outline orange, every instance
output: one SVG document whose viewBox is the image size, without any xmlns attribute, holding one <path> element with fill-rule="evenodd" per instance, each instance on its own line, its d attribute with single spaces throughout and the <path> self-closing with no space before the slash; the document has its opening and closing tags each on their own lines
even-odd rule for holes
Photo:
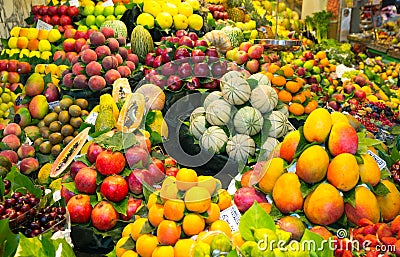
<svg viewBox="0 0 400 257">
<path fill-rule="evenodd" d="M 329 68 L 331 72 L 335 72 L 336 70 L 336 65 L 332 64 L 331 65 L 330 63 Z"/>
<path fill-rule="evenodd" d="M 273 75 L 274 74 L 270 72 L 266 72 L 265 74 L 268 78 L 271 82 L 272 81 Z"/>
<path fill-rule="evenodd" d="M 309 103 L 305 106 L 304 111 L 306 114 L 309 114 L 317 108 L 318 104 L 315 100 L 311 100 L 313 101 L 307 102 Z"/>
<path fill-rule="evenodd" d="M 280 90 L 278 94 L 278 99 L 285 103 L 289 103 L 292 99 L 292 97 L 291 93 L 285 90 Z"/>
<path fill-rule="evenodd" d="M 190 211 L 198 213 L 202 213 L 206 211 L 207 211 L 210 206 L 211 202 L 211 197 L 209 193 L 206 188 L 196 186 L 189 189 L 186 193 L 184 199 L 185 204 L 187 209 Z"/>
<path fill-rule="evenodd" d="M 185 216 L 183 220 L 182 227 L 183 231 L 187 236 L 191 236 L 199 234 L 200 232 L 204 230 L 205 226 L 205 222 L 204 218 L 199 215 L 200 214 L 190 213 Z"/>
<path fill-rule="evenodd" d="M 179 170 L 176 176 L 176 180 L 177 188 L 182 191 L 185 191 L 192 187 L 197 185 L 198 180 L 197 173 L 192 169 L 183 168 Z"/>
<path fill-rule="evenodd" d="M 320 51 L 314 56 L 319 59 L 323 59 L 327 58 L 326 53 L 324 51 Z"/>
<path fill-rule="evenodd" d="M 236 232 L 232 233 L 232 239 L 231 237 L 233 249 L 237 248 L 236 247 L 240 248 L 244 243 L 245 241 L 242 236 L 241 237 L 240 231 L 234 231 Z"/>
<path fill-rule="evenodd" d="M 268 68 L 268 72 L 269 72 L 273 74 L 277 72 L 280 68 L 279 66 L 275 64 L 271 64 Z"/>
<path fill-rule="evenodd" d="M 220 209 L 218 205 L 212 202 L 208 210 L 207 211 L 208 216 L 205 220 L 207 224 L 209 224 L 219 219 L 220 215 Z"/>
<path fill-rule="evenodd" d="M 292 103 L 289 107 L 289 112 L 296 116 L 299 116 L 304 114 L 304 108 L 301 104 L 297 103 Z"/>
<path fill-rule="evenodd" d="M 219 207 L 221 211 L 222 211 L 232 206 L 232 199 L 230 194 L 224 189 L 219 189 L 218 192 L 218 200 L 217 204 Z"/>
<path fill-rule="evenodd" d="M 182 219 L 184 217 L 185 203 L 181 200 L 167 200 L 164 205 L 164 215 L 166 219 L 174 221 L 178 221 Z"/>
<path fill-rule="evenodd" d="M 279 76 L 274 76 L 272 79 L 271 83 L 276 86 L 284 86 L 286 83 L 286 78 L 282 76 L 278 75 Z"/>
<path fill-rule="evenodd" d="M 329 66 L 329 64 L 330 64 L 328 59 L 326 58 L 320 60 L 320 64 L 324 66 L 325 67 Z"/>
<path fill-rule="evenodd" d="M 173 245 L 177 242 L 180 237 L 181 233 L 181 227 L 177 225 L 174 221 L 164 220 L 159 225 L 157 229 L 157 237 L 159 242 L 164 245 Z"/>
<path fill-rule="evenodd" d="M 159 243 L 156 236 L 155 236 L 148 234 L 146 234 L 139 237 L 136 243 L 136 252 L 142 257 L 151 257 L 154 250 L 155 250 Z"/>
<path fill-rule="evenodd" d="M 228 223 L 226 221 L 222 220 L 218 220 L 210 224 L 209 231 L 220 231 L 224 233 L 229 237 L 233 236 L 232 235 L 232 232 L 230 227 Z"/>
<path fill-rule="evenodd" d="M 150 194 L 147 204 L 148 209 L 149 209 L 154 205 L 157 203 L 158 195 L 159 197 L 160 192 L 156 191 L 157 192 L 152 192 L 154 193 Z"/>
<path fill-rule="evenodd" d="M 148 216 L 149 222 L 155 227 L 157 227 L 158 226 L 160 222 L 164 220 L 164 210 L 163 205 L 159 204 L 155 204 L 149 209 Z"/>
<path fill-rule="evenodd" d="M 301 84 L 298 83 L 294 81 L 288 81 L 286 84 L 285 89 L 291 93 L 297 93 L 301 88 Z"/>
<path fill-rule="evenodd" d="M 116 249 L 116 253 L 117 257 L 120 257 L 128 250 L 120 247 L 123 245 L 124 245 L 129 238 L 127 235 L 126 237 L 122 237 L 116 244 L 115 249 Z"/>
<path fill-rule="evenodd" d="M 294 72 L 293 68 L 288 65 L 286 65 L 284 66 L 280 69 L 284 71 L 284 76 L 287 78 L 293 77 L 294 73 Z"/>
<path fill-rule="evenodd" d="M 153 252 L 152 257 L 174 257 L 174 248 L 171 246 L 159 246 L 155 248 Z"/>
<path fill-rule="evenodd" d="M 304 94 L 300 93 L 297 94 L 292 97 L 292 102 L 297 103 L 301 103 L 301 104 L 305 102 L 306 100 L 306 98 Z"/>
<path fill-rule="evenodd" d="M 131 227 L 131 236 L 135 241 L 143 234 L 140 234 L 141 231 L 145 223 L 149 221 L 148 220 L 147 218 L 140 218 L 136 220 L 135 220 L 132 226 Z"/>
<path fill-rule="evenodd" d="M 121 257 L 139 257 L 137 253 L 136 252 L 132 250 L 129 250 L 125 252 Z"/>
<path fill-rule="evenodd" d="M 191 239 L 179 239 L 174 247 L 175 257 L 190 257 L 194 255 L 194 252 L 197 242 Z"/>
<path fill-rule="evenodd" d="M 303 89 L 302 94 L 308 99 L 312 97 L 311 92 L 311 91 L 307 89 L 308 90 L 304 90 Z"/>
</svg>

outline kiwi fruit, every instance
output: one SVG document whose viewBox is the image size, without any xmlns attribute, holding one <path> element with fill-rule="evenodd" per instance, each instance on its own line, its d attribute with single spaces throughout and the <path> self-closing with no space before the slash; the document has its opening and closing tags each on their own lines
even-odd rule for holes
<svg viewBox="0 0 400 257">
<path fill-rule="evenodd" d="M 89 105 L 87 100 L 85 99 L 76 99 L 75 102 L 75 104 L 79 106 L 82 110 L 87 110 L 88 106 Z"/>
<path fill-rule="evenodd" d="M 69 122 L 70 118 L 69 112 L 65 110 L 63 111 L 61 111 L 58 116 L 58 120 L 63 124 L 67 124 Z"/>
<path fill-rule="evenodd" d="M 49 139 L 50 143 L 53 145 L 55 145 L 61 143 L 63 141 L 63 137 L 60 132 L 58 132 L 50 134 Z"/>
<path fill-rule="evenodd" d="M 55 145 L 51 148 L 51 154 L 55 157 L 56 157 L 61 153 L 62 149 L 61 145 L 59 144 Z"/>
<path fill-rule="evenodd" d="M 64 138 L 63 142 L 64 146 L 68 145 L 70 141 L 71 142 L 74 138 L 74 136 L 68 136 Z"/>
<path fill-rule="evenodd" d="M 33 144 L 35 148 L 40 146 L 43 142 L 43 138 L 37 138 L 36 141 L 35 139 Z"/>
<path fill-rule="evenodd" d="M 68 108 L 70 109 L 68 110 L 70 115 L 73 117 L 80 117 L 81 115 L 82 110 L 81 109 L 78 105 L 72 105 Z"/>
<path fill-rule="evenodd" d="M 53 111 L 58 114 L 62 111 L 61 107 L 58 105 L 54 107 Z"/>
<path fill-rule="evenodd" d="M 45 120 L 43 120 L 39 121 L 39 123 L 37 125 L 38 129 L 39 128 L 46 126 L 45 122 L 43 121 Z"/>
<path fill-rule="evenodd" d="M 39 129 L 40 133 L 43 138 L 48 139 L 48 138 L 51 133 L 50 129 L 48 127 L 44 126 Z"/>
<path fill-rule="evenodd" d="M 49 154 L 51 152 L 52 144 L 48 141 L 43 142 L 41 145 L 40 143 L 39 150 L 42 154 Z"/>
<path fill-rule="evenodd" d="M 82 110 L 81 115 L 81 117 L 88 116 L 89 116 L 89 112 L 86 110 Z"/>
<path fill-rule="evenodd" d="M 72 127 L 76 128 L 76 129 L 80 127 L 83 121 L 81 117 L 74 117 L 70 119 L 70 123 L 72 126 Z"/>
<path fill-rule="evenodd" d="M 63 110 L 68 110 L 68 109 L 72 104 L 73 106 L 73 100 L 70 98 L 65 98 L 61 100 L 59 104 L 59 105 L 62 111 Z"/>
<path fill-rule="evenodd" d="M 65 125 L 61 128 L 61 134 L 66 137 L 69 136 L 73 135 L 74 131 L 74 129 L 71 125 L 67 124 Z"/>
<path fill-rule="evenodd" d="M 60 132 L 61 130 L 62 125 L 61 122 L 57 121 L 53 121 L 55 122 L 50 123 L 49 127 L 50 131 L 55 132 Z"/>
<path fill-rule="evenodd" d="M 52 113 L 50 113 L 45 116 L 43 120 L 44 120 L 45 125 L 48 126 L 54 121 L 58 120 L 58 114 L 54 112 Z"/>
<path fill-rule="evenodd" d="M 80 133 L 77 131 L 75 131 L 73 135 L 73 137 L 75 137 Z"/>
</svg>

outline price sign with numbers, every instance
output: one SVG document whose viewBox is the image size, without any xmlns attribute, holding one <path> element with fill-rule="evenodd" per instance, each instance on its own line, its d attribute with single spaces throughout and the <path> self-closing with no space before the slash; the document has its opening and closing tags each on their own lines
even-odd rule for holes
<svg viewBox="0 0 400 257">
<path fill-rule="evenodd" d="M 232 205 L 232 206 L 220 212 L 220 220 L 224 220 L 225 221 L 229 224 L 232 231 L 233 232 L 234 232 L 239 230 L 239 224 L 241 216 L 241 215 L 236 205 Z"/>
<path fill-rule="evenodd" d="M 386 168 L 386 162 L 381 158 L 372 152 L 373 151 L 368 150 L 368 154 L 372 157 L 374 158 L 378 165 L 380 169 L 381 170 L 385 168 Z"/>
<path fill-rule="evenodd" d="M 49 31 L 53 29 L 53 26 L 39 19 L 37 23 L 36 29 L 37 28 L 39 31 L 40 29 Z"/>
</svg>

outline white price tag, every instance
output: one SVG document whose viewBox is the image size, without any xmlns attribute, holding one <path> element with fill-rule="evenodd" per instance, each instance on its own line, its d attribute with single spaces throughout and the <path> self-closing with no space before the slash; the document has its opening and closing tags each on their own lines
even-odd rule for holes
<svg viewBox="0 0 400 257">
<path fill-rule="evenodd" d="M 92 125 L 95 125 L 96 120 L 98 116 L 98 113 L 96 112 L 92 112 L 92 114 L 91 112 L 87 118 L 86 118 L 85 122 Z"/>
<path fill-rule="evenodd" d="M 234 232 L 239 230 L 239 226 L 241 215 L 236 205 L 232 205 L 232 206 L 226 209 L 220 213 L 220 220 L 224 220 L 225 221 L 229 224 L 232 231 L 233 232 Z"/>
<path fill-rule="evenodd" d="M 381 158 L 372 152 L 373 151 L 368 150 L 368 154 L 372 157 L 374 158 L 380 169 L 381 170 L 385 168 L 386 168 L 386 162 Z"/>
<path fill-rule="evenodd" d="M 55 102 L 50 102 L 49 104 L 49 108 L 52 110 L 54 110 L 55 107 L 59 105 L 60 101 L 53 101 Z"/>
<path fill-rule="evenodd" d="M 77 0 L 70 0 L 69 2 L 70 6 L 74 6 L 79 7 L 80 5 L 79 6 L 79 1 Z"/>
<path fill-rule="evenodd" d="M 102 4 L 104 7 L 110 6 L 114 6 L 114 4 L 112 0 L 108 0 Z"/>
<path fill-rule="evenodd" d="M 58 190 L 54 192 L 53 195 L 53 200 L 56 202 L 60 200 L 61 200 L 61 192 L 62 191 Z"/>
<path fill-rule="evenodd" d="M 37 24 L 36 28 L 39 29 L 45 30 L 49 31 L 53 29 L 53 26 L 47 23 L 46 23 L 39 19 L 37 23 Z"/>
</svg>

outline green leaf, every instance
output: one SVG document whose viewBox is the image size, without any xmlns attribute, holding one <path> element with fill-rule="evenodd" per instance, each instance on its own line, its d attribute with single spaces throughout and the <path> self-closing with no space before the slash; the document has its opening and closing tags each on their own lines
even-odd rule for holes
<svg viewBox="0 0 400 257">
<path fill-rule="evenodd" d="M 5 178 L 11 182 L 11 190 L 9 191 L 13 192 L 17 190 L 17 189 L 26 188 L 26 190 L 35 195 L 36 197 L 41 198 L 42 194 L 42 190 L 34 186 L 34 185 L 30 178 L 22 174 L 17 170 L 16 166 L 13 166 L 11 170 L 7 175 Z"/>
<path fill-rule="evenodd" d="M 8 47 L 8 40 L 4 38 L 1 38 L 0 41 L 1 39 L 1 43 L 3 47 L 3 49 L 7 49 Z"/>
<path fill-rule="evenodd" d="M 115 246 L 113 250 L 114 251 L 109 252 L 111 253 L 106 254 L 107 257 L 117 257 L 116 252 Z"/>
<path fill-rule="evenodd" d="M 21 235 L 12 233 L 9 227 L 9 219 L 2 219 L 4 220 L 0 220 L 0 232 L 1 230 L 0 237 L 0 253 L 4 253 L 3 254 L 2 256 L 6 257 L 10 257 L 14 256 L 14 254 L 17 248 L 20 236 Z"/>
<path fill-rule="evenodd" d="M 75 194 L 79 194 L 78 190 L 76 189 L 75 184 L 74 182 L 70 182 L 68 183 L 64 183 L 63 186 L 70 191 Z"/>
<path fill-rule="evenodd" d="M 391 159 L 395 161 L 400 160 L 400 155 L 399 151 L 396 146 L 394 146 L 391 153 Z"/>
<path fill-rule="evenodd" d="M 279 219 L 283 217 L 284 216 L 276 206 L 275 204 L 272 204 L 271 210 L 269 214 L 269 215 L 275 219 Z"/>
<path fill-rule="evenodd" d="M 241 216 L 239 226 L 239 230 L 243 238 L 247 241 L 254 241 L 253 232 L 251 232 L 255 229 L 262 228 L 267 228 L 275 231 L 276 229 L 275 223 L 272 217 L 266 213 L 264 209 L 256 202 Z"/>
<path fill-rule="evenodd" d="M 345 203 L 348 203 L 355 208 L 356 208 L 355 201 L 355 190 L 353 187 L 353 189 L 347 192 L 343 192 L 343 198 Z"/>
<path fill-rule="evenodd" d="M 364 160 L 361 155 L 357 153 L 357 154 L 354 155 L 356 159 L 357 163 L 357 164 L 361 165 L 359 164 L 364 164 Z"/>
<path fill-rule="evenodd" d="M 381 179 L 385 179 L 391 176 L 391 174 L 389 170 L 385 168 L 386 169 L 382 169 L 381 172 Z"/>
<path fill-rule="evenodd" d="M 117 212 L 121 214 L 126 215 L 128 206 L 128 197 L 125 198 L 125 199 L 117 203 L 110 201 L 110 202 L 114 207 Z"/>
<path fill-rule="evenodd" d="M 154 231 L 156 228 L 152 226 L 148 220 L 143 224 L 142 230 L 141 228 L 140 234 L 148 234 Z"/>
<path fill-rule="evenodd" d="M 47 163 L 53 163 L 55 159 L 54 158 L 52 155 L 47 155 L 36 152 L 36 157 L 40 165 L 43 165 Z"/>
<path fill-rule="evenodd" d="M 391 134 L 394 135 L 400 135 L 400 126 L 398 125 L 394 125 L 396 126 L 392 126 L 391 130 Z"/>
<path fill-rule="evenodd" d="M 375 187 L 371 187 L 372 191 L 375 195 L 381 196 L 385 196 L 390 193 L 390 190 L 381 182 L 379 182 Z"/>
<path fill-rule="evenodd" d="M 133 250 L 135 247 L 136 246 L 135 242 L 132 237 L 129 237 L 127 241 L 122 245 L 121 244 L 120 248 L 128 250 Z"/>
<path fill-rule="evenodd" d="M 124 177 L 128 177 L 132 172 L 132 170 L 127 168 L 125 168 L 120 175 L 120 176 Z"/>
<path fill-rule="evenodd" d="M 148 202 L 150 196 L 154 191 L 155 193 L 155 189 L 150 185 L 144 181 L 142 181 L 143 190 L 143 194 L 146 202 Z"/>
<path fill-rule="evenodd" d="M 258 85 L 258 81 L 255 79 L 248 79 L 247 82 L 249 83 L 251 90 L 254 90 Z"/>
<path fill-rule="evenodd" d="M 226 257 L 239 257 L 239 256 L 236 250 L 232 250 L 231 253 L 230 251 Z"/>
<path fill-rule="evenodd" d="M 149 125 L 152 124 L 155 118 L 155 113 L 156 112 L 153 111 L 149 112 L 146 116 L 146 120 L 145 124 Z"/>
<path fill-rule="evenodd" d="M 157 145 L 161 143 L 162 143 L 162 139 L 161 135 L 157 132 L 156 131 L 152 131 L 150 135 L 150 140 L 152 145 Z"/>
<path fill-rule="evenodd" d="M 316 249 L 310 249 L 312 253 L 313 251 L 317 256 L 322 257 L 329 257 L 334 256 L 334 253 L 332 247 L 326 247 L 328 246 L 325 240 L 319 235 L 310 231 L 311 230 L 306 229 L 301 240 L 301 245 L 310 246 L 310 248 L 313 248 L 313 244 L 309 244 L 310 242 L 314 242 L 316 247 Z M 307 250 L 309 249 L 304 249 Z"/>
<path fill-rule="evenodd" d="M 122 151 L 131 147 L 137 143 L 136 137 L 134 133 L 130 133 L 116 132 L 114 135 L 110 136 L 106 134 L 104 134 L 92 140 L 104 148 L 109 149 L 113 151 Z"/>
<path fill-rule="evenodd" d="M 361 154 L 366 154 L 368 149 L 367 149 L 368 147 L 377 145 L 381 144 L 381 141 L 374 139 L 366 138 L 366 134 L 363 132 L 359 132 L 357 133 L 358 137 L 358 148 L 357 153 L 363 155 Z"/>
<path fill-rule="evenodd" d="M 61 242 L 62 247 L 62 251 L 61 256 L 66 257 L 75 257 L 75 254 L 72 248 L 67 242 L 65 239 L 55 239 L 57 240 L 52 240 L 54 246 L 55 246 L 57 250 L 59 245 Z"/>
<path fill-rule="evenodd" d="M 383 159 L 386 163 L 387 167 L 391 167 L 394 163 L 395 161 L 391 159 L 391 157 L 385 152 L 378 149 L 378 153 L 379 157 Z"/>
<path fill-rule="evenodd" d="M 0 199 L 2 199 L 4 195 L 5 191 L 5 187 L 4 182 L 1 182 L 0 185 Z"/>
<path fill-rule="evenodd" d="M 136 212 L 135 215 L 142 217 L 143 217 L 147 218 L 148 216 L 148 209 L 146 205 L 142 205 Z"/>
<path fill-rule="evenodd" d="M 83 155 L 76 159 L 76 161 L 80 161 L 86 165 L 87 166 L 89 167 L 93 164 L 87 159 L 87 155 L 85 155 L 87 154 Z"/>
<path fill-rule="evenodd" d="M 310 185 L 306 183 L 303 181 L 301 182 L 301 186 L 300 188 L 303 198 L 307 197 L 307 195 L 308 195 L 315 190 L 316 187 L 320 185 L 319 183 L 312 185 Z"/>
</svg>

